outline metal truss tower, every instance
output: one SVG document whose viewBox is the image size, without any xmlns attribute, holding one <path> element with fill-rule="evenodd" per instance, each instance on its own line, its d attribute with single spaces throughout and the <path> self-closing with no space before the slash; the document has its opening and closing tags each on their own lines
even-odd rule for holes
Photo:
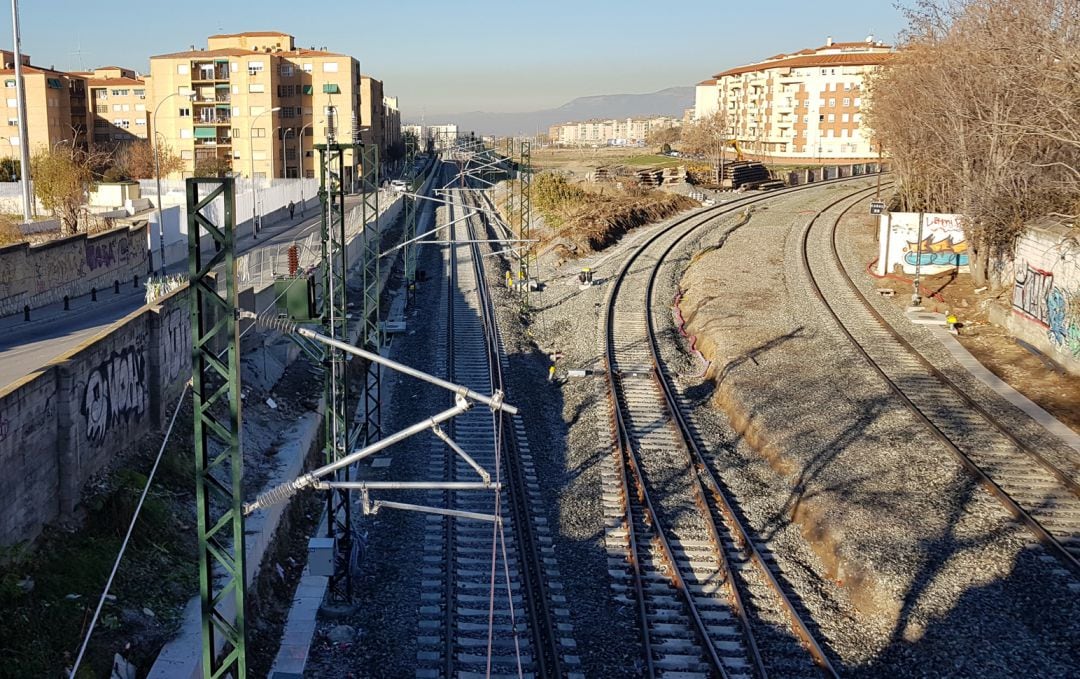
<svg viewBox="0 0 1080 679">
<path fill-rule="evenodd" d="M 361 339 L 362 348 L 373 353 L 379 353 L 382 346 L 382 329 L 380 323 L 380 268 L 381 230 L 379 226 L 379 152 L 376 144 L 364 144 L 360 147 L 362 204 L 362 221 L 365 231 L 370 227 L 374 232 L 363 237 L 363 328 Z M 381 367 L 373 362 L 368 362 L 364 385 L 363 409 L 364 419 L 360 438 L 364 446 L 376 441 L 381 437 Z"/>
<path fill-rule="evenodd" d="M 193 178 L 186 181 L 191 312 L 195 472 L 201 614 L 202 676 L 211 679 L 228 676 L 240 679 L 246 676 L 245 522 L 243 513 L 240 362 L 235 253 L 235 202 L 233 178 Z M 223 221 L 217 225 L 201 211 L 220 198 L 224 201 Z M 203 238 L 209 238 L 215 246 L 213 254 L 203 254 Z M 211 272 L 224 263 L 224 280 L 217 280 Z"/>
<path fill-rule="evenodd" d="M 320 160 L 320 186 L 322 262 L 322 323 L 326 336 L 348 343 L 347 298 L 347 240 L 345 226 L 344 156 L 346 150 L 353 148 L 352 144 L 331 143 L 316 145 Z M 323 354 L 324 371 L 324 453 L 326 464 L 332 464 L 349 453 L 349 395 L 346 356 L 339 348 L 327 347 Z M 351 603 L 353 592 L 351 559 L 353 550 L 352 513 L 348 491 L 327 490 L 327 536 L 335 540 L 335 567 L 329 588 L 331 600 Z M 346 466 L 334 472 L 334 481 L 349 482 L 350 468 Z"/>
<path fill-rule="evenodd" d="M 522 253 L 519 259 L 518 280 L 520 288 L 521 313 L 526 314 L 530 311 L 529 295 L 531 286 L 532 262 L 534 255 L 532 245 L 528 242 L 531 236 L 531 143 L 523 140 L 520 144 L 520 152 L 518 212 L 519 225 L 517 237 L 524 241 Z"/>
</svg>

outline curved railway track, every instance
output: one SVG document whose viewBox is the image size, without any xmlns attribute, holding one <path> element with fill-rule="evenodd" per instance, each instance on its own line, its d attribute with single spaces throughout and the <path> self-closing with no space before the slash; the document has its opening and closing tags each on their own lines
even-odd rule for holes
<svg viewBox="0 0 1080 679">
<path fill-rule="evenodd" d="M 843 215 L 859 203 L 858 199 L 827 220 L 821 212 L 805 228 L 802 235 L 802 263 L 814 293 L 858 353 L 915 416 L 1007 510 L 1075 574 L 1080 574 L 1080 485 L 1008 429 L 924 357 L 889 324 L 864 295 L 841 260 L 837 248 L 837 228 Z"/>
<path fill-rule="evenodd" d="M 692 215 L 649 237 L 631 253 L 612 283 L 606 306 L 605 338 L 608 384 L 618 460 L 617 472 L 607 474 L 605 500 L 609 510 L 608 540 L 624 543 L 630 568 L 611 571 L 623 601 L 636 607 L 644 651 L 642 674 L 648 676 L 786 677 L 836 675 L 826 655 L 772 568 L 768 557 L 745 528 L 701 452 L 693 424 L 661 361 L 651 312 L 654 283 L 665 257 L 690 235 L 721 216 L 777 196 L 819 187 L 812 185 L 741 200 Z M 764 609 L 781 613 L 788 622 L 787 637 L 772 635 L 767 649 L 757 642 L 754 621 Z"/>
<path fill-rule="evenodd" d="M 504 484 L 501 494 L 445 491 L 431 492 L 428 501 L 460 511 L 499 515 L 501 524 L 428 515 L 424 541 L 424 566 L 416 677 L 573 677 L 577 658 L 565 655 L 573 646 L 567 611 L 561 610 L 558 577 L 547 526 L 538 521 L 540 496 L 521 422 L 478 407 L 455 418 L 445 432 L 492 480 Z M 502 389 L 505 358 L 477 244 L 464 242 L 446 247 L 444 293 L 447 303 L 447 321 L 440 334 L 447 354 L 436 359 L 437 369 L 451 380 L 476 390 L 491 393 Z M 454 481 L 477 481 L 479 470 L 441 441 L 432 442 L 429 476 Z M 473 218 L 447 228 L 450 241 L 475 240 Z M 462 217 L 465 207 L 460 196 L 449 209 L 449 220 Z"/>
</svg>

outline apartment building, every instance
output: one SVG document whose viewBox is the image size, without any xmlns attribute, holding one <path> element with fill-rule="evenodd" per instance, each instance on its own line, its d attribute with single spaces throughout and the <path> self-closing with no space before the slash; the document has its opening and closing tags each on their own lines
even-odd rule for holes
<svg viewBox="0 0 1080 679">
<path fill-rule="evenodd" d="M 105 66 L 86 72 L 75 72 L 68 75 L 83 81 L 86 92 L 84 109 L 79 112 L 75 101 L 72 102 L 73 115 L 81 113 L 85 121 L 90 141 L 95 147 L 107 149 L 119 145 L 149 138 L 150 99 L 146 80 L 133 70 L 114 66 Z"/>
<path fill-rule="evenodd" d="M 191 175 L 197 167 L 221 167 L 238 176 L 261 178 L 284 177 L 315 177 L 318 158 L 313 146 L 332 139 L 346 143 L 354 141 L 355 121 L 362 120 L 361 76 L 357 59 L 321 48 L 298 48 L 292 35 L 271 31 L 209 36 L 206 48 L 152 56 L 149 88 L 156 111 L 157 129 L 185 163 L 184 174 Z M 359 153 L 345 152 L 345 184 L 358 175 Z"/>
<path fill-rule="evenodd" d="M 31 154 L 62 143 L 77 144 L 85 142 L 86 118 L 78 112 L 86 110 L 85 80 L 53 69 L 32 65 L 29 55 L 23 54 L 21 63 L 26 97 L 28 143 Z M 4 134 L 0 136 L 0 157 L 19 157 L 19 111 L 17 103 L 14 52 L 0 49 L 1 70 L 0 75 L 4 85 L 6 113 L 4 121 Z"/>
<path fill-rule="evenodd" d="M 559 146 L 632 145 L 644 142 L 651 133 L 663 129 L 682 126 L 681 119 L 665 116 L 648 117 L 570 122 L 549 127 L 549 137 L 552 143 Z"/>
<path fill-rule="evenodd" d="M 402 138 L 402 129 L 399 103 L 397 97 L 384 97 L 384 109 L 383 125 L 385 144 L 387 150 L 396 149 L 400 152 L 404 153 Z"/>
<path fill-rule="evenodd" d="M 790 54 L 778 54 L 762 61 L 721 72 L 696 85 L 695 116 L 696 121 L 723 111 L 731 137 L 738 140 L 744 151 L 760 156 L 793 157 L 822 160 L 870 158 L 877 156 L 878 150 L 872 143 L 872 132 L 862 124 L 862 110 L 865 96 L 864 79 L 888 61 L 895 49 L 870 37 L 861 42 L 834 42 L 830 36 L 823 46 Z"/>
</svg>

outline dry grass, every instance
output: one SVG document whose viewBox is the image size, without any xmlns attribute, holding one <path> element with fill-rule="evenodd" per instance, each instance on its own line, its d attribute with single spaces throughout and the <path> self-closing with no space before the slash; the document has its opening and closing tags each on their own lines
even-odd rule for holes
<svg viewBox="0 0 1080 679">
<path fill-rule="evenodd" d="M 18 227 L 15 221 L 6 215 L 0 215 L 0 246 L 5 246 L 15 244 L 27 240 Z"/>
</svg>

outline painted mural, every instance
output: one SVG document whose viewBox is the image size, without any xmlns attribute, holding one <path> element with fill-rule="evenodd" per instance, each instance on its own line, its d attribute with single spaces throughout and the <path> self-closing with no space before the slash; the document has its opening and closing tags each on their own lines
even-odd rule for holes
<svg viewBox="0 0 1080 679">
<path fill-rule="evenodd" d="M 1025 264 L 1018 267 L 1014 282 L 1012 304 L 1014 311 L 1039 323 L 1047 329 L 1048 339 L 1062 352 L 1076 358 L 1080 358 L 1080 291 L 1068 291 L 1054 285 L 1054 273 Z"/>
<path fill-rule="evenodd" d="M 907 275 L 914 274 L 918 266 L 923 274 L 933 274 L 953 270 L 967 271 L 969 263 L 969 246 L 962 228 L 960 215 L 930 213 L 923 215 L 922 238 L 920 243 L 919 213 L 905 213 L 896 212 L 881 216 L 878 274 L 893 273 L 898 267 Z"/>
</svg>

